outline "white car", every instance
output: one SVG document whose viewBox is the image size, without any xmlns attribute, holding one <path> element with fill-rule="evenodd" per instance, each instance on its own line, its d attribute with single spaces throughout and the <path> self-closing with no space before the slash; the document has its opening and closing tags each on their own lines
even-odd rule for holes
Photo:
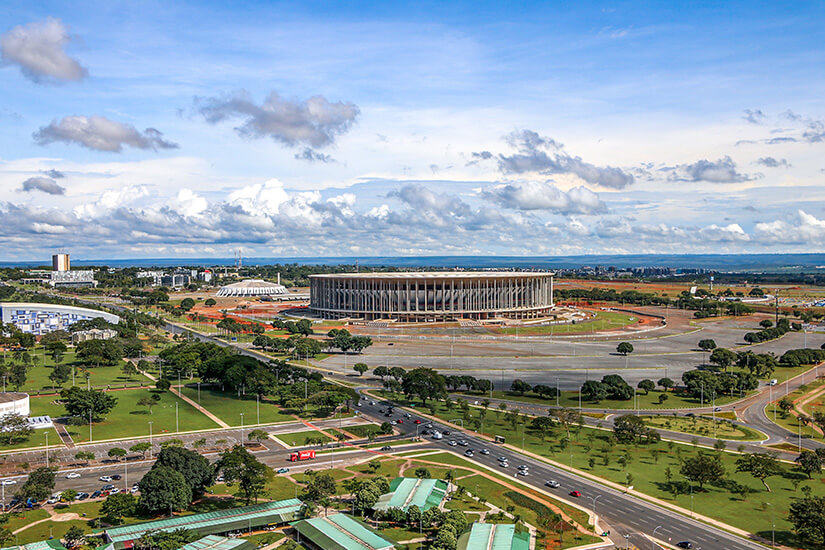
<svg viewBox="0 0 825 550">
<path fill-rule="evenodd" d="M 47 500 L 47 504 L 55 504 L 60 501 L 60 495 L 56 494 L 54 495 L 53 495 Z"/>
<path fill-rule="evenodd" d="M 5 479 L 3 480 L 2 481 L 2 485 L 6 486 L 10 485 L 14 485 L 18 482 L 16 480 L 12 479 Z"/>
<path fill-rule="evenodd" d="M 110 490 L 110 494 L 116 494 L 120 493 L 120 489 L 116 487 Z"/>
<path fill-rule="evenodd" d="M 110 476 L 101 476 L 100 478 L 99 476 L 99 481 L 105 482 L 109 482 L 113 481 L 113 478 Z"/>
<path fill-rule="evenodd" d="M 71 472 L 65 475 L 66 480 L 67 479 L 76 479 L 81 477 L 81 474 L 77 472 Z"/>
</svg>

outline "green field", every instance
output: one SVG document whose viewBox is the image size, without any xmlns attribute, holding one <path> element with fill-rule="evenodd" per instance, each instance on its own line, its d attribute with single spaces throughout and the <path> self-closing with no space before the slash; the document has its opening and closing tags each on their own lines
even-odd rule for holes
<svg viewBox="0 0 825 550">
<path fill-rule="evenodd" d="M 133 389 L 110 392 L 118 401 L 114 408 L 104 421 L 92 424 L 92 436 L 94 441 L 122 438 L 148 436 L 150 431 L 149 422 L 152 422 L 152 433 L 157 436 L 175 432 L 176 425 L 175 404 L 178 403 L 178 411 L 180 431 L 188 431 L 219 428 L 215 423 L 196 409 L 170 392 L 158 392 L 161 397 L 160 403 L 154 406 L 150 414 L 148 407 L 138 407 L 136 403 L 142 397 L 151 395 L 156 390 Z M 65 415 L 65 409 L 54 402 L 57 397 L 51 396 L 30 398 L 32 415 L 48 415 L 55 418 Z M 87 425 L 68 426 L 69 434 L 76 443 L 89 442 L 89 430 Z"/>
<path fill-rule="evenodd" d="M 594 319 L 574 324 L 565 324 L 545 326 L 538 326 L 512 327 L 497 329 L 494 331 L 501 334 L 524 335 L 538 334 L 545 335 L 585 334 L 621 328 L 633 324 L 638 323 L 638 316 L 619 312 L 603 311 L 597 311 Z"/>
<path fill-rule="evenodd" d="M 643 416 L 646 425 L 666 430 L 719 439 L 747 441 L 761 441 L 768 438 L 765 434 L 746 427 L 737 425 L 720 418 L 714 422 L 711 417 L 697 416 L 689 418 L 681 416 L 677 417 L 665 415 Z"/>
<path fill-rule="evenodd" d="M 776 404 L 784 396 L 784 392 L 777 392 L 773 403 L 767 405 L 765 409 L 765 413 L 769 420 L 773 421 L 778 425 L 803 438 L 814 438 L 818 439 L 822 437 L 813 428 L 811 423 L 807 426 L 801 423 L 798 416 L 784 413 Z M 788 398 L 792 401 L 825 385 L 825 380 L 817 380 L 801 386 L 796 390 L 788 394 Z M 795 439 L 791 439 L 792 444 L 796 442 Z"/>
<path fill-rule="evenodd" d="M 489 410 L 484 423 L 484 433 L 488 435 L 504 435 L 509 443 L 517 447 L 524 445 L 526 450 L 617 483 L 633 485 L 640 492 L 671 502 L 689 510 L 691 506 L 691 497 L 686 483 L 680 492 L 672 492 L 683 479 L 679 472 L 683 460 L 705 450 L 672 442 L 662 442 L 652 445 L 618 445 L 610 440 L 611 433 L 600 429 L 572 427 L 570 443 L 566 443 L 563 430 L 558 429 L 546 440 L 520 422 L 510 423 L 500 411 Z M 745 497 L 738 493 L 734 494 L 722 486 L 709 485 L 701 492 L 697 485 L 692 486 L 694 511 L 754 533 L 770 536 L 771 522 L 775 518 L 777 542 L 799 546 L 801 541 L 795 540 L 786 516 L 791 500 L 799 494 L 802 486 L 810 487 L 814 495 L 825 496 L 825 477 L 816 475 L 812 481 L 786 465 L 784 475 L 768 478 L 772 492 L 766 491 L 759 481 L 748 474 L 735 472 L 736 454 L 720 453 L 727 478 L 751 490 Z M 438 403 L 437 415 L 446 420 L 464 417 L 465 426 L 482 411 L 471 407 L 466 413 L 456 409 L 448 412 L 443 403 Z M 674 484 L 667 482 L 666 469 L 670 470 Z M 622 466 L 620 459 L 627 461 Z"/>
<path fill-rule="evenodd" d="M 240 412 L 244 414 L 243 421 L 244 425 L 251 425 L 260 423 L 265 424 L 296 420 L 293 416 L 283 413 L 279 407 L 273 403 L 261 402 L 259 406 L 260 414 L 260 422 L 258 422 L 258 406 L 254 395 L 250 395 L 238 397 L 237 393 L 229 392 L 223 392 L 213 389 L 201 388 L 199 399 L 197 387 L 185 386 L 182 390 L 182 394 L 199 404 L 230 426 L 241 426 Z"/>
<path fill-rule="evenodd" d="M 46 443 L 46 433 L 48 433 L 48 442 L 50 447 L 54 447 L 56 445 L 61 445 L 61 441 L 57 433 L 54 428 L 36 429 L 26 441 L 12 445 L 0 445 L 0 450 L 4 451 L 9 450 L 32 448 L 41 448 L 45 449 Z"/>
<path fill-rule="evenodd" d="M 332 439 L 326 435 L 320 432 L 312 430 L 306 430 L 302 431 L 278 434 L 273 435 L 288 445 L 294 447 L 301 447 L 307 445 L 307 440 L 313 438 L 322 438 L 326 442 L 332 441 Z"/>
</svg>

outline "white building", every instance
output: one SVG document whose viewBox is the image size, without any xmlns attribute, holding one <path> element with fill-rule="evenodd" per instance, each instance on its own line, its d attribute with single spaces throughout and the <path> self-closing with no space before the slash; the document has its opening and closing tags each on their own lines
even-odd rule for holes
<svg viewBox="0 0 825 550">
<path fill-rule="evenodd" d="M 0 417 L 13 413 L 24 416 L 28 416 L 30 413 L 29 395 L 21 392 L 0 392 Z"/>
</svg>

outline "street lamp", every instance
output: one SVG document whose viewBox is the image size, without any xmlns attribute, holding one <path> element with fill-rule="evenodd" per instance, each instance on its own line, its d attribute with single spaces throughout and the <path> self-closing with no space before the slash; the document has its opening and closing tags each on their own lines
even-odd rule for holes
<svg viewBox="0 0 825 550">
<path fill-rule="evenodd" d="M 596 501 L 603 495 L 598 495 L 594 498 L 595 497 L 588 497 L 592 502 L 592 513 L 594 517 L 594 523 L 595 525 L 596 517 Z"/>
<path fill-rule="evenodd" d="M 658 529 L 662 528 L 662 525 L 658 525 L 653 531 L 651 539 L 653 539 L 651 541 L 653 550 L 656 550 L 655 536 Z"/>
<path fill-rule="evenodd" d="M 152 457 L 152 448 L 153 450 L 152 438 L 153 434 L 152 433 L 152 426 L 153 422 L 149 420 L 148 425 L 149 423 L 149 439 L 150 445 L 149 452 L 150 460 Z"/>
<path fill-rule="evenodd" d="M 243 439 L 244 431 L 244 413 L 240 413 L 241 431 L 241 444 L 243 447 L 244 443 L 244 437 Z"/>
</svg>

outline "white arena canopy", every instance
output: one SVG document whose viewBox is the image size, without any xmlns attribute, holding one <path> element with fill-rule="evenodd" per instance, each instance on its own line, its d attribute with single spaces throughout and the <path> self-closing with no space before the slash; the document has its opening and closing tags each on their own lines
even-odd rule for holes
<svg viewBox="0 0 825 550">
<path fill-rule="evenodd" d="M 282 285 L 258 279 L 252 279 L 226 285 L 220 288 L 216 295 L 219 297 L 252 297 L 263 296 L 284 295 L 288 293 L 287 289 Z"/>
</svg>

